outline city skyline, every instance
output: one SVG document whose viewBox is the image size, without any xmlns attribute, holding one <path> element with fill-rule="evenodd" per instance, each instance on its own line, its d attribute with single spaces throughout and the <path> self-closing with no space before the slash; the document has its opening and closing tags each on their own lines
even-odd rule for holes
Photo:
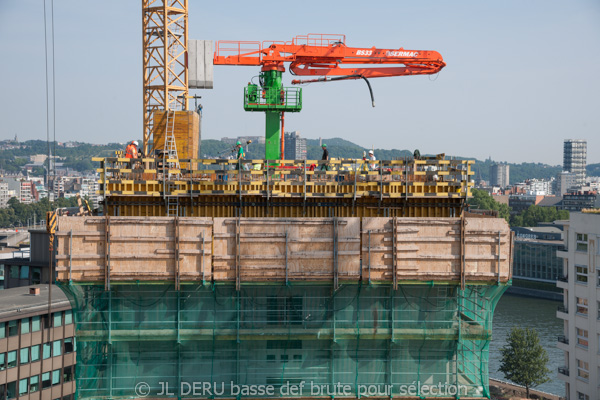
<svg viewBox="0 0 600 400">
<path fill-rule="evenodd" d="M 600 79 L 586 69 L 600 61 L 600 5 L 591 1 L 573 3 L 532 1 L 525 4 L 514 1 L 497 4 L 466 2 L 452 3 L 405 4 L 393 2 L 378 2 L 364 14 L 378 17 L 356 20 L 358 3 L 343 8 L 316 2 L 293 8 L 277 3 L 263 5 L 271 12 L 270 23 L 258 24 L 256 6 L 244 3 L 231 8 L 218 3 L 190 2 L 190 38 L 217 40 L 289 40 L 296 35 L 314 32 L 345 33 L 348 46 L 437 50 L 449 65 L 436 77 L 411 77 L 371 79 L 377 107 L 372 108 L 365 83 L 356 81 L 308 85 L 304 90 L 304 111 L 286 116 L 286 129 L 302 131 L 304 138 L 341 137 L 365 147 L 420 149 L 424 153 L 460 154 L 472 158 L 512 162 L 540 162 L 558 166 L 562 159 L 562 143 L 565 138 L 579 138 L 588 140 L 588 164 L 600 162 L 599 114 L 595 112 L 594 94 L 600 89 Z M 123 142 L 142 135 L 141 3 L 110 1 L 98 8 L 67 1 L 55 3 L 56 106 L 56 140 L 93 142 L 95 138 Z M 46 139 L 46 118 L 44 40 L 42 3 L 30 1 L 0 4 L 0 50 L 16 61 L 0 65 L 0 83 L 6 96 L 0 97 L 0 139 Z M 203 139 L 218 139 L 233 133 L 251 136 L 264 134 L 264 116 L 243 112 L 241 101 L 242 88 L 258 73 L 258 68 L 215 67 L 215 89 L 190 91 L 203 97 Z M 564 55 L 578 53 L 578 63 L 563 62 Z M 290 74 L 284 73 L 284 83 L 289 86 Z M 106 21 L 110 21 L 111 29 L 106 30 Z"/>
</svg>

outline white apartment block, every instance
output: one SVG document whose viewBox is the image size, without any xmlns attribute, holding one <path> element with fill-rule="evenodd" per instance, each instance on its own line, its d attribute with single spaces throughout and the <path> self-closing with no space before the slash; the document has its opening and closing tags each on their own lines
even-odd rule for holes
<svg viewBox="0 0 600 400">
<path fill-rule="evenodd" d="M 9 192 L 8 183 L 4 182 L 0 182 L 0 208 L 6 208 L 8 205 L 8 201 L 10 198 Z"/>
<path fill-rule="evenodd" d="M 94 208 L 98 208 L 99 202 L 101 199 L 97 192 L 99 189 L 99 185 L 98 181 L 96 177 L 87 177 L 83 178 L 82 177 L 80 195 L 83 198 L 88 197 L 89 199 L 90 207 Z"/>
<path fill-rule="evenodd" d="M 558 250 L 557 255 L 563 259 L 564 277 L 557 282 L 557 286 L 563 289 L 564 297 L 564 305 L 559 307 L 556 316 L 564 321 L 564 335 L 558 338 L 558 347 L 563 350 L 565 355 L 564 366 L 559 368 L 558 377 L 565 382 L 566 398 L 574 400 L 588 400 L 600 398 L 600 250 L 600 212 L 595 212 L 570 213 L 570 220 L 566 223 L 564 232 L 565 242 L 564 250 Z"/>
</svg>

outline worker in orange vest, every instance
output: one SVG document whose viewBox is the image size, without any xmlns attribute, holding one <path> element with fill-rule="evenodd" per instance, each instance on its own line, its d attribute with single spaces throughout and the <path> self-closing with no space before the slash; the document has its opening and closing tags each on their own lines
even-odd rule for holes
<svg viewBox="0 0 600 400">
<path fill-rule="evenodd" d="M 138 142 L 136 141 L 131 141 L 126 148 L 126 152 L 125 157 L 128 158 L 138 158 Z"/>
</svg>

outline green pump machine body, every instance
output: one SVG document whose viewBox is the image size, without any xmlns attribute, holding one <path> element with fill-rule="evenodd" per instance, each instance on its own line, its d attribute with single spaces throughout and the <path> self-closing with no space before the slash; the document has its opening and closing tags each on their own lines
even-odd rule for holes
<svg viewBox="0 0 600 400">
<path fill-rule="evenodd" d="M 244 92 L 244 109 L 247 111 L 264 112 L 266 117 L 265 132 L 265 156 L 267 160 L 276 160 L 282 158 L 281 149 L 281 139 L 285 112 L 299 112 L 302 108 L 302 89 L 298 88 L 284 87 L 282 83 L 282 71 L 276 66 L 264 67 L 260 73 L 259 78 L 259 85 L 255 84 L 249 83 Z"/>
</svg>

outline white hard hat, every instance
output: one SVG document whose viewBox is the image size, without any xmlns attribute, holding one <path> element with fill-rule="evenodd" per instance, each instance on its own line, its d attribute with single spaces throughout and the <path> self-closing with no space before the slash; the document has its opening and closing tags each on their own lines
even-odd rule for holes
<svg viewBox="0 0 600 400">
<path fill-rule="evenodd" d="M 138 141 L 133 141 L 133 144 L 137 146 L 139 146 L 139 145 Z"/>
<path fill-rule="evenodd" d="M 374 153 L 373 150 L 368 150 L 370 151 L 367 153 L 372 154 Z"/>
</svg>

